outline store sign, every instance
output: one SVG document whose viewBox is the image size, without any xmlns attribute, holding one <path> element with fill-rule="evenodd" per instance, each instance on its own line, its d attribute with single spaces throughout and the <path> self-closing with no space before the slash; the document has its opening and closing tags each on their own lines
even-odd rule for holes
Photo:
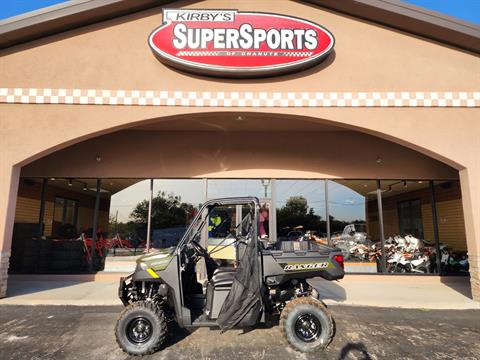
<svg viewBox="0 0 480 360">
<path fill-rule="evenodd" d="M 200 74 L 230 77 L 249 77 L 277 75 L 301 70 L 317 64 L 327 57 L 334 47 L 334 37 L 328 30 L 310 21 L 284 15 L 254 12 L 242 12 L 233 10 L 164 9 L 163 14 L 164 23 L 152 32 L 149 38 L 149 45 L 160 61 L 182 70 Z"/>
</svg>

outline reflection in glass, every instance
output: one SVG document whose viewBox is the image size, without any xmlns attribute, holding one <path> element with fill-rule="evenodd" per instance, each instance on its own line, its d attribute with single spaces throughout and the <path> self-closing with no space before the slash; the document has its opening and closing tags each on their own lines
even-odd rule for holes
<svg viewBox="0 0 480 360">
<path fill-rule="evenodd" d="M 231 197 L 237 197 L 254 196 L 260 198 L 271 198 L 271 181 L 268 179 L 208 179 L 208 199 Z"/>
<path fill-rule="evenodd" d="M 331 243 L 342 250 L 344 256 L 346 272 L 378 272 L 381 268 L 381 247 L 377 201 L 377 185 L 375 180 L 328 180 L 328 202 L 330 219 Z"/>
<path fill-rule="evenodd" d="M 23 178 L 19 185 L 13 240 L 15 244 L 12 248 L 11 271 L 15 273 L 60 273 L 64 274 L 79 273 L 87 271 L 92 258 L 92 236 L 94 224 L 94 214 L 96 194 L 95 185 L 98 179 L 58 178 L 51 177 L 47 180 L 38 178 Z M 109 192 L 103 191 L 100 198 L 97 227 L 98 239 L 106 239 L 105 231 L 108 226 Z M 93 270 L 101 270 L 103 265 L 101 259 L 107 246 L 105 242 L 97 242 L 98 257 Z M 41 229 L 38 222 L 43 224 Z"/>
<path fill-rule="evenodd" d="M 60 197 L 55 197 L 54 208 L 53 220 L 52 225 L 52 234 L 55 236 L 59 236 L 64 237 L 67 228 L 68 232 L 70 236 L 75 236 L 76 232 L 76 227 L 78 207 L 78 200 L 67 199 Z"/>
<path fill-rule="evenodd" d="M 316 243 L 327 244 L 325 206 L 325 185 L 324 180 L 277 180 L 277 194 L 276 209 L 277 231 L 277 247 L 287 252 L 293 246 L 299 249 L 308 247 L 310 243 Z M 304 245 L 297 243 L 305 241 Z"/>
<path fill-rule="evenodd" d="M 436 254 L 433 221 L 432 204 L 432 199 L 429 182 L 421 180 L 416 181 L 396 180 L 382 180 L 381 184 L 384 222 L 386 265 L 386 271 L 390 273 L 430 273 L 437 272 L 436 265 Z"/>
<path fill-rule="evenodd" d="M 441 267 L 442 274 L 468 274 L 469 267 L 465 227 L 464 220 L 460 185 L 459 181 L 435 181 L 434 186 L 438 226 Z"/>
<path fill-rule="evenodd" d="M 150 180 L 128 179 L 104 179 L 101 186 L 111 192 L 110 211 L 110 234 L 114 242 L 112 247 L 116 249 L 121 248 L 128 250 L 145 247 L 147 231 L 148 215 L 148 203 L 150 195 Z M 115 251 L 116 256 L 123 251 Z"/>
<path fill-rule="evenodd" d="M 151 232 L 152 246 L 155 248 L 167 248 L 176 245 L 185 233 L 186 229 L 198 212 L 201 205 L 204 201 L 204 182 L 200 179 L 155 179 L 153 189 L 152 214 L 151 224 L 152 234 Z"/>
</svg>

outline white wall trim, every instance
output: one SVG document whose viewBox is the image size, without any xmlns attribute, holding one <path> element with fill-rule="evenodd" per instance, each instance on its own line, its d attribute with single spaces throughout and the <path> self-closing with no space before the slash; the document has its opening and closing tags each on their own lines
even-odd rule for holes
<svg viewBox="0 0 480 360">
<path fill-rule="evenodd" d="M 198 107 L 473 107 L 480 107 L 480 91 L 452 91 L 448 92 L 430 91 L 376 92 L 224 92 L 190 91 L 129 90 L 68 89 L 30 88 L 0 88 L 0 103 L 15 104 L 117 105 L 130 106 L 175 106 Z"/>
</svg>

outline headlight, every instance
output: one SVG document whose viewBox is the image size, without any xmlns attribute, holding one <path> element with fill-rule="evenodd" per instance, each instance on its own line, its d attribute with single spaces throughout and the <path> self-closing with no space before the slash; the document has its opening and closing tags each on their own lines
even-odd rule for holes
<svg viewBox="0 0 480 360">
<path fill-rule="evenodd" d="M 148 269 L 146 268 L 148 268 L 146 264 L 142 262 L 140 262 L 139 265 L 140 269 L 144 270 L 144 271 Z"/>
</svg>

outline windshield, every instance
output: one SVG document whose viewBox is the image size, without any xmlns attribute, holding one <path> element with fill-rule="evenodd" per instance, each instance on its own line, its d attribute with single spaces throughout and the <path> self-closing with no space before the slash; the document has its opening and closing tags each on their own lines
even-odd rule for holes
<svg viewBox="0 0 480 360">
<path fill-rule="evenodd" d="M 213 245 L 208 247 L 209 253 L 213 253 L 227 246 L 233 245 L 241 237 L 244 239 L 248 237 L 253 227 L 254 211 L 254 203 L 242 204 L 230 204 L 226 205 L 218 204 L 203 206 L 186 232 L 182 240 L 178 245 L 177 249 L 181 248 L 184 244 L 194 241 L 205 246 L 203 239 L 206 237 L 208 245 Z"/>
</svg>

